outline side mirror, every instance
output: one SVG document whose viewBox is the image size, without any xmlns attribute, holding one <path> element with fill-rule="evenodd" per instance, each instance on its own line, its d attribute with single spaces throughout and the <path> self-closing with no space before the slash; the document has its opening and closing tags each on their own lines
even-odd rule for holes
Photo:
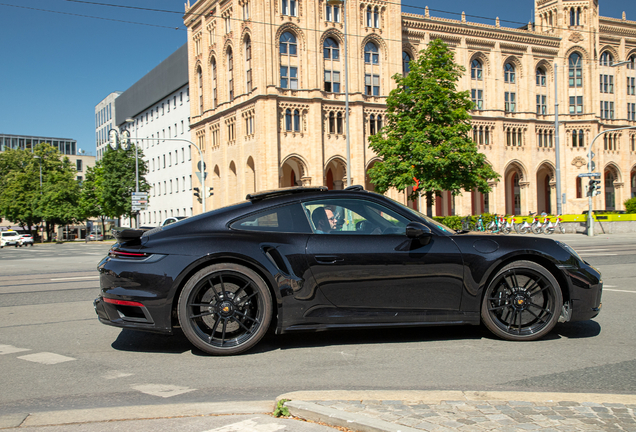
<svg viewBox="0 0 636 432">
<path fill-rule="evenodd" d="M 406 236 L 411 239 L 429 239 L 432 235 L 430 228 L 422 223 L 418 222 L 410 222 L 406 228 Z"/>
</svg>

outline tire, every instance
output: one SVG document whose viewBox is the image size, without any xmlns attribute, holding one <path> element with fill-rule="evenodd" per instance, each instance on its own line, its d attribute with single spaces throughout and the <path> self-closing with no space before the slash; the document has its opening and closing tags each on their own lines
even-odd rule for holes
<svg viewBox="0 0 636 432">
<path fill-rule="evenodd" d="M 248 268 L 235 264 L 228 263 L 212 265 L 197 272 L 185 285 L 180 295 L 178 305 L 178 319 L 184 333 L 191 343 L 206 353 L 214 355 L 235 355 L 248 350 L 258 343 L 267 332 L 273 314 L 272 297 L 266 284 L 258 274 Z"/>
<path fill-rule="evenodd" d="M 541 234 L 543 231 L 543 227 L 538 225 L 533 225 L 532 224 L 531 229 L 534 234 Z"/>
<path fill-rule="evenodd" d="M 530 341 L 542 338 L 552 330 L 558 321 L 561 312 L 563 301 L 560 286 L 552 274 L 542 266 L 536 263 L 528 261 L 517 261 L 507 265 L 496 274 L 485 291 L 482 303 L 481 312 L 482 322 L 495 335 L 503 339 L 511 341 Z"/>
<path fill-rule="evenodd" d="M 545 235 L 550 235 L 554 233 L 555 229 L 554 227 L 548 227 L 543 230 Z"/>
<path fill-rule="evenodd" d="M 561 225 L 559 223 L 559 229 L 561 234 L 565 234 L 565 228 Z"/>
</svg>

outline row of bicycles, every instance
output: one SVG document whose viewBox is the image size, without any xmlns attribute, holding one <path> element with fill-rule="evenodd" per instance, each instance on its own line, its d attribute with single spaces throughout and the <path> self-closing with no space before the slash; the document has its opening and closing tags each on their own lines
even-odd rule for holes
<svg viewBox="0 0 636 432">
<path fill-rule="evenodd" d="M 513 215 L 509 217 L 501 216 L 495 214 L 489 222 L 485 222 L 483 215 L 479 215 L 475 222 L 471 216 L 462 219 L 462 230 L 467 231 L 490 232 L 494 233 L 509 234 L 513 232 L 519 234 L 533 233 L 536 234 L 553 234 L 555 231 L 562 234 L 566 233 L 562 223 L 562 219 L 561 215 L 552 216 L 546 215 L 539 216 L 533 212 L 529 215 L 533 217 L 532 223 L 529 223 L 526 217 L 517 217 Z"/>
</svg>

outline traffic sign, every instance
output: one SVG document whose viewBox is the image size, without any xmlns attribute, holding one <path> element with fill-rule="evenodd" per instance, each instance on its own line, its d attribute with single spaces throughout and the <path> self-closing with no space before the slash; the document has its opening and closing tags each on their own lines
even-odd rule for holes
<svg viewBox="0 0 636 432">
<path fill-rule="evenodd" d="M 132 192 L 132 195 L 133 197 L 138 196 L 148 196 L 148 193 L 146 192 Z"/>
<path fill-rule="evenodd" d="M 601 177 L 601 174 L 597 172 L 593 172 L 595 173 L 584 173 L 578 174 L 578 177 Z"/>
</svg>

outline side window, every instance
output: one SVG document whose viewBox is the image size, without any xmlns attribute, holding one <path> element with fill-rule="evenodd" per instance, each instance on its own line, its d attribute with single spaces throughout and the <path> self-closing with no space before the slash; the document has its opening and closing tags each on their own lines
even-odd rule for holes
<svg viewBox="0 0 636 432">
<path fill-rule="evenodd" d="M 292 233 L 312 233 L 305 215 L 299 204 L 294 204 L 271 209 L 245 217 L 234 222 L 229 227 L 236 230 L 251 231 L 283 232 Z"/>
<path fill-rule="evenodd" d="M 303 203 L 304 210 L 314 233 L 319 234 L 346 234 L 369 235 L 404 235 L 409 220 L 389 209 L 375 202 L 356 199 L 333 199 L 329 200 L 314 201 Z"/>
</svg>

